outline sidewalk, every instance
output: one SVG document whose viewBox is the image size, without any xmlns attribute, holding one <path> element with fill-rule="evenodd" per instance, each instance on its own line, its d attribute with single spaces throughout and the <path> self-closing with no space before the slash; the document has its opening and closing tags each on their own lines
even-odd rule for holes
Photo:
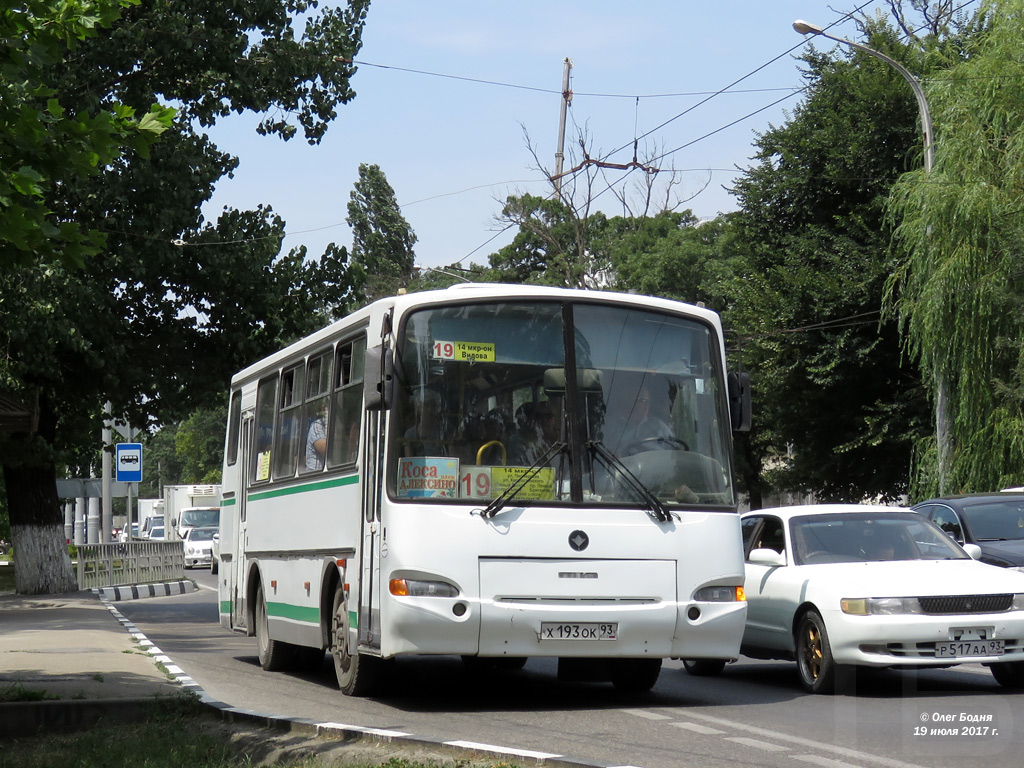
<svg viewBox="0 0 1024 768">
<path fill-rule="evenodd" d="M 155 697 L 180 695 L 182 689 L 159 669 L 152 656 L 138 646 L 101 600 L 91 592 L 50 596 L 25 596 L 8 593 L 0 593 L 0 690 L 8 701 L 0 704 L 0 737 L 32 733 L 42 727 L 61 729 L 109 715 L 122 719 L 124 713 L 142 710 L 141 704 L 152 701 Z M 23 701 L 10 701 L 23 691 L 38 700 L 22 695 Z"/>
</svg>

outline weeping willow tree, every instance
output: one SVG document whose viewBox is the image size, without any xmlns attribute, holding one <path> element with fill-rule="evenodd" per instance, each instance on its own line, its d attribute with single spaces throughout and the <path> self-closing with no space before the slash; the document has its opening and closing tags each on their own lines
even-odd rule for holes
<svg viewBox="0 0 1024 768">
<path fill-rule="evenodd" d="M 990 0 L 981 7 L 956 64 L 926 84 L 937 135 L 933 170 L 907 173 L 895 185 L 889 203 L 898 245 L 906 257 L 889 282 L 889 302 L 903 320 L 909 349 L 932 379 L 932 391 L 945 389 L 949 429 L 944 492 L 988 490 L 1024 482 L 1024 162 L 1024 0 Z M 939 492 L 935 441 L 919 454 L 912 494 L 919 497 Z"/>
</svg>

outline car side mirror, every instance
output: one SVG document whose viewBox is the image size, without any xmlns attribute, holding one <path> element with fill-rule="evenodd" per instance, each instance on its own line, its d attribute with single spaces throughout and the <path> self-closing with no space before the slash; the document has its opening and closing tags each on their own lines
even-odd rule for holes
<svg viewBox="0 0 1024 768">
<path fill-rule="evenodd" d="M 780 566 L 785 565 L 786 559 L 784 554 L 769 548 L 754 548 L 749 554 L 747 558 L 748 562 L 755 564 L 771 566 Z"/>
<path fill-rule="evenodd" d="M 976 544 L 966 543 L 961 546 L 971 558 L 977 560 L 982 556 L 982 548 Z"/>
</svg>

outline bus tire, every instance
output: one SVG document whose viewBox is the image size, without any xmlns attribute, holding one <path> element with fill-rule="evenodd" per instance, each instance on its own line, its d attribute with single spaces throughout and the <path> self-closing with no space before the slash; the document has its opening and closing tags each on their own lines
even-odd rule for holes
<svg viewBox="0 0 1024 768">
<path fill-rule="evenodd" d="M 662 663 L 662 658 L 626 658 L 622 659 L 609 659 L 609 675 L 612 683 L 617 690 L 628 693 L 641 693 L 649 691 L 656 683 L 660 674 Z"/>
<path fill-rule="evenodd" d="M 263 592 L 262 585 L 258 585 L 255 600 L 255 627 L 260 665 L 265 671 L 274 671 L 284 669 L 290 661 L 293 655 L 293 648 L 286 643 L 271 639 L 269 635 L 269 625 L 265 597 Z"/>
<path fill-rule="evenodd" d="M 345 695 L 354 696 L 368 696 L 377 685 L 382 660 L 361 653 L 351 647 L 351 636 L 347 603 L 343 587 L 339 585 L 335 592 L 333 601 L 331 633 L 332 645 L 330 649 L 333 659 L 338 686 Z"/>
</svg>

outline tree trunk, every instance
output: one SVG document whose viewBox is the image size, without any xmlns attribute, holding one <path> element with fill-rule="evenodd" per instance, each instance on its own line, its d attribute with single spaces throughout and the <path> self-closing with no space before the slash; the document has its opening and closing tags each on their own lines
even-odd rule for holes
<svg viewBox="0 0 1024 768">
<path fill-rule="evenodd" d="M 40 466 L 4 466 L 3 470 L 10 518 L 15 574 L 15 588 L 18 594 L 58 594 L 78 591 L 77 579 L 67 550 L 63 517 L 56 490 L 56 472 L 53 463 Z"/>
</svg>

